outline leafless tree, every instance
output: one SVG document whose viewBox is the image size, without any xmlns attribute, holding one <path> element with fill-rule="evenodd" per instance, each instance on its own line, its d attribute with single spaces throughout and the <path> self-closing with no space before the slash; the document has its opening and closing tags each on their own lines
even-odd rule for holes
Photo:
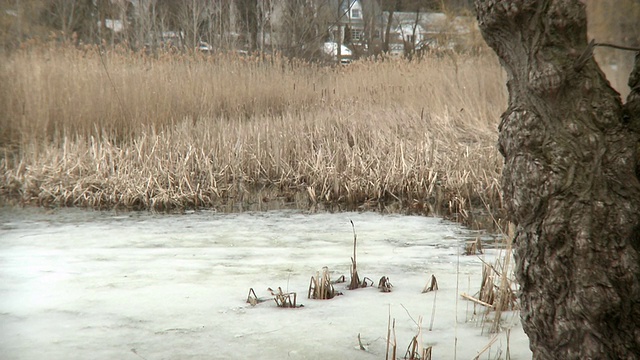
<svg viewBox="0 0 640 360">
<path fill-rule="evenodd" d="M 95 40 L 94 36 L 96 32 L 97 22 L 93 23 L 95 6 L 91 0 L 52 0 L 48 5 L 46 12 L 43 15 L 45 23 L 60 30 L 64 39 L 68 41 L 74 37 L 78 40 L 87 42 L 91 42 Z"/>
<path fill-rule="evenodd" d="M 400 0 L 385 0 L 382 2 L 382 6 L 388 13 L 386 21 L 386 26 L 384 32 L 384 38 L 382 48 L 383 52 L 388 53 L 390 50 L 389 43 L 390 45 L 390 37 L 394 16 L 394 12 L 400 10 L 401 3 Z"/>
<path fill-rule="evenodd" d="M 374 40 L 379 38 L 380 34 L 380 28 L 378 28 L 382 25 L 378 20 L 375 5 L 373 1 L 369 1 L 364 4 L 363 14 L 364 24 L 364 42 L 366 46 L 369 50 L 369 54 L 373 54 L 377 51 L 373 48 L 377 46 L 379 47 L 379 42 L 376 44 Z"/>
<path fill-rule="evenodd" d="M 244 35 L 247 46 L 250 51 L 255 51 L 258 47 L 258 0 L 237 0 L 236 4 L 238 12 L 238 18 L 240 27 Z"/>
<path fill-rule="evenodd" d="M 183 38 L 183 45 L 188 49 L 194 49 L 198 46 L 201 36 L 201 30 L 204 24 L 208 14 L 209 5 L 207 0 L 185 0 L 180 3 L 177 14 L 177 26 L 180 30 Z"/>
<path fill-rule="evenodd" d="M 310 58 L 316 57 L 321 49 L 321 45 L 325 38 L 330 24 L 329 19 L 332 14 L 329 1 L 289 0 L 284 0 L 281 4 L 283 5 L 280 23 L 280 27 L 277 29 L 280 35 L 280 46 L 288 56 Z"/>
</svg>

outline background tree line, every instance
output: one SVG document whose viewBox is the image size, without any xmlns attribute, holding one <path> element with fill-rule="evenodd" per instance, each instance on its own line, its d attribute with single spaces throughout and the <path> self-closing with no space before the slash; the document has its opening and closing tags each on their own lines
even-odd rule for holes
<svg viewBox="0 0 640 360">
<path fill-rule="evenodd" d="M 187 49 L 194 49 L 202 41 L 217 49 L 241 48 L 250 51 L 260 50 L 269 52 L 276 45 L 294 55 L 305 54 L 313 43 L 328 38 L 328 29 L 341 15 L 339 9 L 349 5 L 349 0 L 188 0 L 181 1 L 165 0 L 3 0 L 0 4 L 0 16 L 1 44 L 4 49 L 9 49 L 30 38 L 51 38 L 85 44 L 106 42 L 108 44 L 125 43 L 134 49 L 159 46 L 168 43 Z M 470 9 L 470 0 L 374 0 L 383 11 L 434 11 Z"/>
<path fill-rule="evenodd" d="M 270 52 L 276 49 L 289 56 L 311 57 L 318 51 L 322 42 L 330 38 L 329 28 L 341 15 L 338 9 L 349 4 L 351 0 L 186 0 L 182 1 L 164 0 L 0 0 L 0 45 L 3 50 L 14 48 L 29 38 L 52 39 L 80 44 L 125 44 L 135 50 L 171 46 L 182 51 L 197 48 L 201 41 L 207 43 L 212 49 L 258 51 Z M 609 1 L 587 0 L 590 36 L 600 42 L 607 41 L 629 46 L 640 46 L 640 31 L 636 21 L 640 18 L 640 2 L 636 0 L 615 0 Z M 472 0 L 371 0 L 367 6 L 374 3 L 390 17 L 393 12 L 441 12 L 472 15 Z M 616 85 L 624 83 L 633 60 L 632 55 L 600 47 L 596 52 L 597 60 L 613 65 L 605 71 Z M 383 25 L 367 18 L 367 41 L 371 42 L 374 27 Z M 389 29 L 380 29 L 383 37 L 389 33 Z"/>
</svg>

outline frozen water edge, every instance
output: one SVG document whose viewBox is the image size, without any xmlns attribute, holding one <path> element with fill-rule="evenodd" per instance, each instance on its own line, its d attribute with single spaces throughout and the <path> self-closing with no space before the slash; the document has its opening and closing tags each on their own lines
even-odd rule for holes
<svg viewBox="0 0 640 360">
<path fill-rule="evenodd" d="M 422 317 L 422 344 L 433 345 L 433 359 L 472 359 L 493 337 L 483 332 L 479 321 L 472 320 L 474 305 L 456 296 L 460 292 L 476 293 L 480 285 L 481 261 L 475 256 L 458 256 L 464 241 L 473 235 L 459 225 L 435 218 L 367 213 L 308 214 L 292 211 L 232 214 L 200 212 L 185 215 L 121 214 L 63 209 L 52 214 L 4 209 L 0 214 L 0 349 L 5 359 L 58 359 L 81 358 L 104 359 L 222 359 L 242 358 L 273 359 L 384 359 L 388 314 L 396 319 L 397 355 L 401 357 L 418 329 L 414 321 Z M 374 288 L 347 291 L 341 283 L 336 288 L 345 294 L 331 300 L 306 300 L 310 277 L 327 265 L 335 278 L 343 273 L 348 277 L 353 241 L 350 219 L 355 223 L 358 239 L 358 272 L 376 281 L 385 274 L 394 286 L 392 293 L 380 293 Z M 268 297 L 267 287 L 296 291 L 304 309 L 278 309 L 271 300 L 253 307 L 245 303 L 249 288 L 254 288 L 260 297 Z M 511 359 L 528 359 L 532 357 L 517 314 L 510 314 L 507 322 L 512 324 L 509 344 Z M 506 336 L 503 332 L 482 359 L 504 358 L 507 346 Z M 440 290 L 422 295 L 421 291 L 433 273 L 437 277 Z M 489 250 L 484 260 L 492 262 L 498 250 Z M 435 297 L 434 329 L 428 332 Z M 359 350 L 357 335 L 361 335 L 366 351 Z M 478 306 L 476 320 L 481 318 L 483 310 Z"/>
</svg>

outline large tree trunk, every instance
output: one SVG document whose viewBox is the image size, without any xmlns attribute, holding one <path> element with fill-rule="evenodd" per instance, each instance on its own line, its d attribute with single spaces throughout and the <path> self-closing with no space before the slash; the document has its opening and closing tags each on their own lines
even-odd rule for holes
<svg viewBox="0 0 640 360">
<path fill-rule="evenodd" d="M 485 39 L 498 55 L 508 75 L 509 104 L 500 124 L 499 148 L 505 159 L 502 182 L 505 200 L 511 219 L 518 226 L 515 242 L 517 268 L 515 273 L 520 283 L 523 327 L 530 339 L 530 345 L 536 359 L 638 359 L 640 355 L 640 184 L 637 173 L 640 115 L 631 95 L 626 105 L 622 104 L 619 95 L 612 89 L 592 57 L 593 44 L 587 44 L 585 6 L 580 0 L 475 0 L 479 25 Z"/>
</svg>

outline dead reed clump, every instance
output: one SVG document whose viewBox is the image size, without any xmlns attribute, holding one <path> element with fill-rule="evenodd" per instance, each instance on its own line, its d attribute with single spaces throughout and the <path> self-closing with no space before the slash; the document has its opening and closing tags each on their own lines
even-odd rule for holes
<svg viewBox="0 0 640 360">
<path fill-rule="evenodd" d="M 267 301 L 273 299 L 278 307 L 285 308 L 292 308 L 303 307 L 303 304 L 297 304 L 297 294 L 294 292 L 284 292 L 279 286 L 278 289 L 274 290 L 270 288 L 266 289 L 272 294 L 272 298 L 268 299 L 258 297 L 255 292 L 253 288 L 249 288 L 248 296 L 246 302 L 252 306 L 256 306 L 256 305 Z"/>
<path fill-rule="evenodd" d="M 270 288 L 268 289 L 273 297 L 277 307 L 286 308 L 294 308 L 303 307 L 303 304 L 297 304 L 297 294 L 294 292 L 284 292 L 279 286 L 278 289 L 274 290 Z"/>
<path fill-rule="evenodd" d="M 392 289 L 393 285 L 391 283 L 388 276 L 382 276 L 379 281 L 378 284 L 378 290 L 379 288 L 381 292 L 387 293 L 392 291 Z"/>
<path fill-rule="evenodd" d="M 504 237 L 505 245 L 504 256 L 499 256 L 494 267 L 497 270 L 496 274 L 499 280 L 498 290 L 494 302 L 495 313 L 491 329 L 491 332 L 498 332 L 501 328 L 501 319 L 503 311 L 511 311 L 520 309 L 518 298 L 516 293 L 517 283 L 513 277 L 509 275 L 513 271 L 511 262 L 512 258 L 512 246 L 515 235 L 515 225 L 509 222 L 507 234 Z"/>
<path fill-rule="evenodd" d="M 429 282 L 427 283 L 422 291 L 422 293 L 425 293 L 438 290 L 438 283 L 436 278 L 435 275 L 432 275 Z"/>
<path fill-rule="evenodd" d="M 412 339 L 405 353 L 404 359 L 411 360 L 432 360 L 432 346 L 424 348 L 420 346 L 418 339 L 419 335 L 415 335 Z M 422 348 L 422 351 L 418 350 Z"/>
<path fill-rule="evenodd" d="M 166 210 L 236 205 L 255 208 L 296 201 L 301 206 L 376 209 L 457 216 L 458 221 L 473 221 L 471 209 L 485 199 L 494 210 L 502 209 L 499 183 L 502 161 L 494 145 L 498 118 L 507 101 L 502 72 L 496 58 L 479 56 L 426 57 L 418 62 L 391 60 L 383 62 L 363 61 L 346 68 L 327 68 L 301 62 L 292 63 L 280 57 L 240 59 L 232 55 L 208 56 L 164 54 L 154 57 L 109 49 L 101 53 L 93 47 L 50 46 L 46 44 L 0 54 L 0 107 L 5 115 L 0 118 L 0 197 L 9 202 L 27 205 Z"/>
<path fill-rule="evenodd" d="M 483 254 L 482 243 L 479 237 L 472 241 L 466 241 L 464 249 L 463 254 L 467 256 L 470 255 L 474 255 Z"/>
<path fill-rule="evenodd" d="M 482 279 L 480 289 L 478 293 L 478 299 L 483 302 L 489 304 L 493 305 L 499 288 L 495 282 L 495 274 L 492 267 L 488 264 L 483 264 L 482 275 Z"/>
<path fill-rule="evenodd" d="M 255 306 L 258 304 L 267 301 L 266 299 L 260 298 L 257 296 L 253 288 L 250 288 L 246 302 L 247 304 L 248 302 L 251 306 Z"/>
<path fill-rule="evenodd" d="M 432 356 L 432 346 L 424 347 L 422 344 L 422 319 L 421 315 L 416 323 L 418 329 L 417 334 L 413 336 L 408 346 L 403 359 L 412 360 L 431 360 Z M 385 360 L 396 359 L 397 349 L 397 341 L 395 329 L 395 317 L 392 322 L 390 311 L 389 310 L 389 315 L 387 331 L 386 353 Z"/>
<path fill-rule="evenodd" d="M 491 322 L 491 327 L 490 331 L 493 333 L 499 332 L 501 328 L 501 318 L 504 311 L 518 311 L 520 307 L 517 297 L 517 281 L 510 275 L 513 271 L 511 262 L 512 252 L 512 246 L 514 235 L 514 225 L 510 223 L 508 233 L 503 235 L 504 243 L 504 247 L 496 259 L 495 264 L 483 263 L 482 278 L 480 289 L 474 297 L 465 293 L 461 293 L 462 297 L 484 307 L 483 326 L 485 322 Z"/>
<path fill-rule="evenodd" d="M 322 274 L 319 272 L 317 272 L 315 277 L 311 277 L 309 286 L 308 291 L 308 299 L 318 299 L 322 300 L 331 299 L 338 295 L 342 295 L 342 293 L 335 291 L 333 284 L 339 282 L 345 282 L 344 276 L 339 277 L 337 281 L 332 282 L 330 278 L 328 267 L 323 267 Z"/>
</svg>

